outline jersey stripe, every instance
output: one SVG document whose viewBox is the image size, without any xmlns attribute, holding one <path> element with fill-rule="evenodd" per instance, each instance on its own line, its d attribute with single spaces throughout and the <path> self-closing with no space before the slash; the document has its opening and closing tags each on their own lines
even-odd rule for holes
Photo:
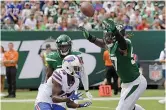
<svg viewBox="0 0 166 110">
<path fill-rule="evenodd" d="M 58 75 L 62 80 L 62 76 L 58 73 L 56 71 L 56 75 Z"/>
<path fill-rule="evenodd" d="M 59 74 L 54 72 L 54 74 L 52 76 L 53 80 L 54 80 L 61 85 L 62 85 L 62 78 L 61 78 L 56 74 Z"/>
<path fill-rule="evenodd" d="M 62 80 L 63 79 L 59 78 L 57 74 L 53 74 L 53 77 L 57 79 L 61 82 Z"/>
<path fill-rule="evenodd" d="M 36 106 L 36 109 L 39 110 L 40 110 L 40 108 L 37 104 Z"/>
<path fill-rule="evenodd" d="M 52 79 L 54 80 L 61 85 L 62 85 L 62 82 L 60 80 L 53 76 Z"/>
<path fill-rule="evenodd" d="M 52 73 L 55 75 L 61 79 L 62 79 L 62 77 L 56 70 Z"/>
</svg>

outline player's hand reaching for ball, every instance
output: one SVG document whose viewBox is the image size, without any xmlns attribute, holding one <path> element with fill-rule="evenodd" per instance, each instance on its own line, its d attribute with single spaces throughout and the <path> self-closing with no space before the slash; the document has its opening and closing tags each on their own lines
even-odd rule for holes
<svg viewBox="0 0 166 110">
<path fill-rule="evenodd" d="M 82 26 L 81 26 L 77 28 L 83 32 L 83 36 L 91 42 L 95 42 L 96 38 L 96 37 L 92 35 Z"/>
<path fill-rule="evenodd" d="M 89 32 L 82 26 L 81 26 L 77 28 L 83 32 L 83 36 L 87 39 L 89 38 Z"/>
<path fill-rule="evenodd" d="M 107 19 L 102 22 L 103 24 L 103 28 L 108 32 L 114 32 L 116 30 L 116 26 L 114 21 L 111 19 Z"/>
<path fill-rule="evenodd" d="M 76 100 L 80 100 L 84 98 L 82 98 L 83 93 L 80 92 L 78 93 L 73 92 L 68 98 L 72 101 Z"/>
</svg>

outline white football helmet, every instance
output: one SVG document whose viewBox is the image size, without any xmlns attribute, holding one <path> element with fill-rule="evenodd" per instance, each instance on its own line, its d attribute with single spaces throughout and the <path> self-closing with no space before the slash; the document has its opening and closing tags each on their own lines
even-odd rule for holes
<svg viewBox="0 0 166 110">
<path fill-rule="evenodd" d="M 68 74 L 77 78 L 81 78 L 81 74 L 83 69 L 83 62 L 81 58 L 75 55 L 69 55 L 65 57 L 62 63 L 62 69 L 64 69 Z"/>
</svg>

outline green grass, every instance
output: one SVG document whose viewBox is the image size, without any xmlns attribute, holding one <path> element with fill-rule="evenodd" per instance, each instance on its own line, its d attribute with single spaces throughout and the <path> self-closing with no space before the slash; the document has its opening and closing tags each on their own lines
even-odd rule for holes
<svg viewBox="0 0 166 110">
<path fill-rule="evenodd" d="M 7 102 L 3 102 L 1 103 L 1 107 L 2 109 L 0 110 L 34 110 L 34 102 L 22 102 L 18 103 L 14 102 L 11 103 Z M 114 110 L 116 107 L 118 103 L 118 101 L 93 101 L 93 103 L 91 107 L 79 109 L 80 110 Z M 158 103 L 158 100 L 140 100 L 136 102 L 139 104 L 147 110 L 164 110 L 164 105 Z M 36 95 L 37 95 L 37 91 L 18 91 L 17 94 L 17 98 L 13 99 L 15 100 L 22 99 L 35 99 Z M 164 97 L 164 90 L 148 90 L 141 96 L 144 97 Z M 99 97 L 98 95 L 98 91 L 96 90 L 91 90 L 93 91 L 89 91 L 92 93 L 94 97 Z M 2 96 L 1 100 L 14 100 L 12 99 L 4 99 Z M 114 97 L 119 97 L 119 95 L 117 96 L 111 96 Z M 106 107 L 104 108 L 97 108 L 99 107 Z"/>
</svg>

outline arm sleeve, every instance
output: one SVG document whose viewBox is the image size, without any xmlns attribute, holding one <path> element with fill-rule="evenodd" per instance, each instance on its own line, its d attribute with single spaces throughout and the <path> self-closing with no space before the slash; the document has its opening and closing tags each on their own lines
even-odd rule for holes
<svg viewBox="0 0 166 110">
<path fill-rule="evenodd" d="M 115 35 L 117 42 L 118 40 L 119 48 L 122 50 L 126 50 L 127 48 L 127 44 L 123 35 L 122 37 L 122 34 L 119 34 L 121 33 L 117 31 Z"/>
<path fill-rule="evenodd" d="M 84 87 L 84 90 L 89 90 L 89 79 L 87 74 L 85 72 L 83 67 L 83 69 L 81 79 L 82 83 Z"/>
<path fill-rule="evenodd" d="M 129 57 L 133 57 L 134 59 L 133 52 L 133 47 L 131 41 L 128 39 L 125 40 L 125 41 L 127 45 L 127 56 Z"/>
<path fill-rule="evenodd" d="M 159 60 L 164 60 L 164 52 L 162 50 L 160 54 Z"/>
<path fill-rule="evenodd" d="M 123 26 L 121 25 L 117 25 L 115 29 L 113 34 L 115 37 L 116 41 L 118 41 L 119 47 L 121 50 L 126 50 L 127 48 L 127 46 L 125 38 L 124 39 L 125 34 L 125 30 Z"/>
<path fill-rule="evenodd" d="M 89 90 L 89 80 L 88 76 L 85 72 L 84 66 L 83 68 L 81 76 L 81 80 L 84 88 L 84 90 Z M 83 62 L 83 58 L 79 55 L 79 56 L 82 60 Z"/>
<path fill-rule="evenodd" d="M 84 90 L 89 90 L 89 82 L 88 75 L 85 73 L 84 66 L 82 72 L 81 77 L 81 81 L 84 87 Z M 76 52 L 75 55 L 79 56 L 82 61 L 83 61 L 83 58 L 81 53 L 80 52 Z"/>
</svg>

